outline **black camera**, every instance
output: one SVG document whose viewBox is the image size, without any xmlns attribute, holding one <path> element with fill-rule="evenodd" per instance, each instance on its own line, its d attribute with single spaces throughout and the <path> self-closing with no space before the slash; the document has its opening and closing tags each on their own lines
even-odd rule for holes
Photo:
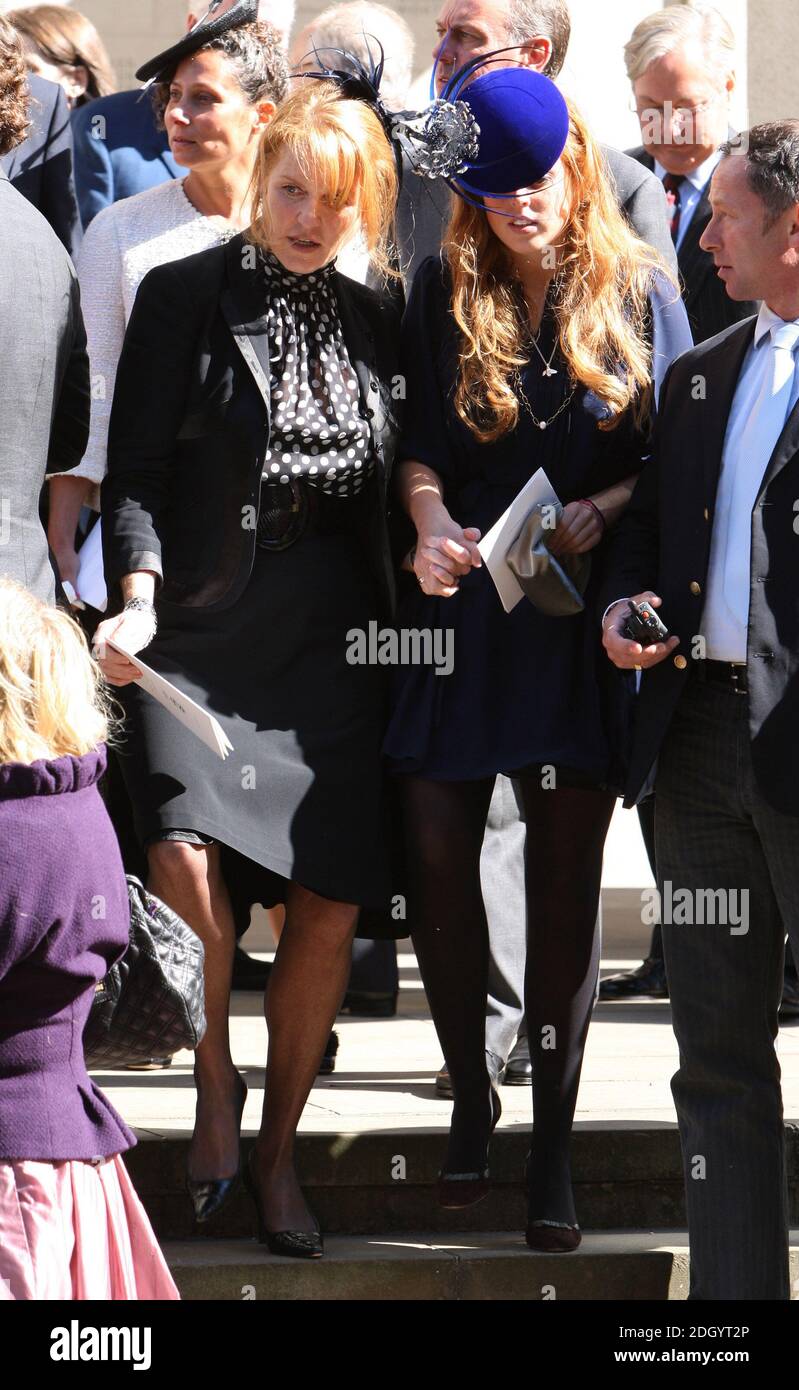
<svg viewBox="0 0 799 1390">
<path fill-rule="evenodd" d="M 669 631 L 648 603 L 637 604 L 629 600 L 627 618 L 621 633 L 626 639 L 638 643 L 644 648 L 668 640 Z"/>
</svg>

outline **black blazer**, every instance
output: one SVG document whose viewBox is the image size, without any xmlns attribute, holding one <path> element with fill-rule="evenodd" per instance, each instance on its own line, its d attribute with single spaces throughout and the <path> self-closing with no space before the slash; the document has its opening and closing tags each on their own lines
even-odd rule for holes
<svg viewBox="0 0 799 1390">
<path fill-rule="evenodd" d="M 69 110 L 63 90 L 56 84 L 30 74 L 28 81 L 31 97 L 29 111 L 30 131 L 26 139 L 0 160 L 9 180 L 45 217 L 69 253 L 73 257 L 83 237 L 73 175 L 73 141 Z"/>
<path fill-rule="evenodd" d="M 759 304 L 751 301 L 734 301 L 728 295 L 724 283 L 718 278 L 712 255 L 700 247 L 700 239 L 711 219 L 711 207 L 709 199 L 710 180 L 702 193 L 677 254 L 678 265 L 684 288 L 683 297 L 695 343 L 699 344 L 729 327 L 758 313 Z M 643 146 L 629 152 L 648 170 L 654 171 L 654 159 Z"/>
<path fill-rule="evenodd" d="M 221 610 L 233 604 L 244 590 L 252 570 L 261 479 L 270 428 L 270 370 L 266 315 L 267 289 L 253 249 L 240 233 L 226 244 L 153 269 L 142 282 L 132 312 L 119 365 L 109 431 L 108 472 L 102 488 L 102 521 L 106 577 L 110 592 L 126 573 L 146 568 L 162 578 L 159 600 L 189 607 Z M 360 387 L 361 415 L 370 421 L 379 485 L 363 534 L 385 612 L 392 610 L 394 590 L 386 521 L 386 499 L 398 432 L 398 315 L 373 291 L 337 274 L 335 284 L 345 341 Z"/>
<path fill-rule="evenodd" d="M 698 652 L 692 641 L 700 626 L 708 572 L 716 494 L 728 417 L 745 355 L 753 339 L 755 320 L 750 319 L 681 356 L 672 364 L 663 386 L 652 460 L 641 475 L 627 512 L 607 538 L 602 610 L 616 598 L 651 589 L 663 598 L 662 617 L 681 644 L 667 660 L 643 674 L 637 703 L 635 733 L 626 805 L 634 803 L 641 793 L 660 748 Z M 799 586 L 797 578 L 796 500 L 799 496 L 799 406 L 789 418 L 767 466 L 753 510 L 748 654 L 749 720 L 754 771 L 762 794 L 774 808 L 785 813 L 799 815 Z"/>
</svg>

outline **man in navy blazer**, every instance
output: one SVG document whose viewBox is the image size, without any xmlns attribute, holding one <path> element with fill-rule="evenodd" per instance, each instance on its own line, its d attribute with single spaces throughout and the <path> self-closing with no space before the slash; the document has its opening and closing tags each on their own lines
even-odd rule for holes
<svg viewBox="0 0 799 1390">
<path fill-rule="evenodd" d="M 85 228 L 104 207 L 181 175 L 181 171 L 170 153 L 166 132 L 157 128 L 149 93 L 141 88 L 112 94 L 78 108 L 73 117 L 73 131 L 75 146 L 75 176 L 81 216 Z"/>
<path fill-rule="evenodd" d="M 184 174 L 172 157 L 165 132 L 157 128 L 148 90 L 132 89 L 101 98 L 74 112 L 75 173 L 81 216 L 85 228 L 103 207 Z M 295 0 L 260 0 L 258 18 L 274 23 L 287 37 L 294 17 Z M 203 17 L 208 7 L 199 0 L 190 0 L 186 26 L 188 32 Z M 233 6 L 234 0 L 223 0 L 214 13 L 220 16 Z"/>
<path fill-rule="evenodd" d="M 68 252 L 72 257 L 80 243 L 82 232 L 73 177 L 73 143 L 69 111 L 65 95 L 60 86 L 30 74 L 27 80 L 31 98 L 28 113 L 30 127 L 28 136 L 0 160 L 0 166 L 11 184 L 31 202 L 48 221 Z"/>
<path fill-rule="evenodd" d="M 672 1084 L 682 1144 L 691 1252 L 691 1298 L 706 1300 L 786 1300 L 790 1297 L 787 1180 L 779 1064 L 775 1052 L 785 931 L 799 952 L 799 898 L 795 889 L 799 848 L 799 618 L 797 575 L 799 471 L 799 120 L 785 120 L 751 129 L 739 144 L 726 144 L 710 188 L 713 216 L 701 239 L 735 302 L 763 300 L 759 314 L 725 330 L 674 361 L 664 382 L 652 458 L 640 478 L 628 510 L 608 538 L 602 596 L 605 647 L 617 667 L 642 669 L 626 803 L 637 801 L 655 771 L 657 864 L 664 949 L 680 1063 Z M 673 636 L 645 649 L 622 636 L 628 596 L 653 602 Z"/>
</svg>

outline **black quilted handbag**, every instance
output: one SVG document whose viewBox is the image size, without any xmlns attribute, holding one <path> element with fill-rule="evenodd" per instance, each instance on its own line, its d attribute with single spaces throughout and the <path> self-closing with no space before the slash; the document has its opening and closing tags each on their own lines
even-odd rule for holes
<svg viewBox="0 0 799 1390">
<path fill-rule="evenodd" d="M 84 1033 L 84 1050 L 87 1069 L 116 1068 L 156 1057 L 167 1057 L 182 1049 L 195 1049 L 204 1035 L 206 1024 L 204 1005 L 204 947 L 194 931 L 172 909 L 147 891 L 136 877 L 127 875 L 130 910 L 130 939 L 127 951 L 97 987 Z"/>
</svg>

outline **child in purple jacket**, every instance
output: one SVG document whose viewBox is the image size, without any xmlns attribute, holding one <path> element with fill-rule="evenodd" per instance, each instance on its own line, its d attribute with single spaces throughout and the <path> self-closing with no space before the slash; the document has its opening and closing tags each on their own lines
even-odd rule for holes
<svg viewBox="0 0 799 1390">
<path fill-rule="evenodd" d="M 48 607 L 12 581 L 0 578 L 0 1299 L 176 1299 L 179 1295 L 120 1156 L 136 1139 L 86 1072 L 81 1039 L 96 986 L 127 947 L 129 926 L 128 895 L 119 849 L 96 784 L 104 771 L 108 718 L 98 672 L 78 626 L 64 613 Z"/>
</svg>

